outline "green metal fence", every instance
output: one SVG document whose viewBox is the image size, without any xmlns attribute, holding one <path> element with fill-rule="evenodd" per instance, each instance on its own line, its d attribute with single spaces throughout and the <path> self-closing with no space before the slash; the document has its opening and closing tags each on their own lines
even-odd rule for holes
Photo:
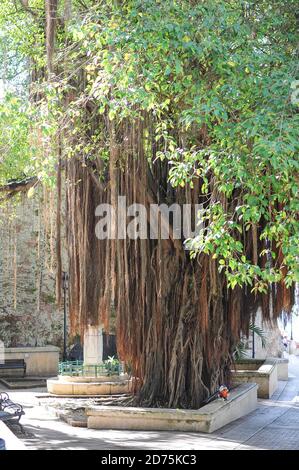
<svg viewBox="0 0 299 470">
<path fill-rule="evenodd" d="M 82 361 L 69 361 L 65 362 L 59 362 L 59 375 L 76 376 L 89 376 L 93 377 L 104 376 L 119 375 L 123 372 L 122 365 L 118 364 L 104 363 L 100 364 L 84 365 Z"/>
</svg>

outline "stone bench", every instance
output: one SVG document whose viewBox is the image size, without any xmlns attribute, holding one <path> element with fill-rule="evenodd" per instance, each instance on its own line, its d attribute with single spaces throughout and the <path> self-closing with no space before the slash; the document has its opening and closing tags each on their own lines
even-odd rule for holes
<svg viewBox="0 0 299 470">
<path fill-rule="evenodd" d="M 232 370 L 233 383 L 256 383 L 258 386 L 258 398 L 270 398 L 276 390 L 278 385 L 278 375 L 277 358 L 270 358 L 265 360 L 247 359 L 239 361 L 235 364 L 236 370 Z"/>
<path fill-rule="evenodd" d="M 87 427 L 91 429 L 136 430 L 142 430 L 196 432 L 210 433 L 239 418 L 255 410 L 257 403 L 257 385 L 252 383 L 244 383 L 232 390 L 227 401 L 218 399 L 204 406 L 197 410 L 157 408 L 143 408 L 111 406 L 92 406 L 86 410 L 87 418 Z"/>
<path fill-rule="evenodd" d="M 2 364 L 0 361 L 0 377 L 4 376 L 2 377 L 21 375 L 21 377 L 25 377 L 26 373 L 26 362 L 22 359 L 5 359 L 5 360 Z"/>
</svg>

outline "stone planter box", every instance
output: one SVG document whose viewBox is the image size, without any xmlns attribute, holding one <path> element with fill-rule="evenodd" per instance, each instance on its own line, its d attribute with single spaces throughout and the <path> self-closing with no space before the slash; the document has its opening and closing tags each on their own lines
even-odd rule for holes
<svg viewBox="0 0 299 470">
<path fill-rule="evenodd" d="M 268 358 L 274 361 L 276 361 L 277 365 L 277 370 L 278 380 L 287 381 L 288 379 L 288 369 L 289 359 L 285 358 Z"/>
<path fill-rule="evenodd" d="M 236 370 L 232 370 L 232 378 L 234 383 L 256 383 L 258 386 L 258 398 L 270 398 L 278 387 L 278 370 L 276 357 L 273 359 L 260 360 L 256 359 L 245 359 L 238 362 L 235 365 Z"/>
<path fill-rule="evenodd" d="M 48 345 L 50 346 L 38 347 L 28 347 L 6 348 L 4 350 L 4 359 L 24 359 L 26 366 L 26 375 L 34 377 L 35 376 L 45 377 L 54 376 L 58 374 L 59 352 L 59 348 L 54 346 Z M 5 375 L 16 376 L 18 371 L 14 370 L 7 370 L 3 371 Z M 22 376 L 22 371 L 18 374 Z"/>
<path fill-rule="evenodd" d="M 88 418 L 87 423 L 88 428 L 95 429 L 132 430 L 181 431 L 210 433 L 239 418 L 249 413 L 255 409 L 257 405 L 257 385 L 252 383 L 243 383 L 231 391 L 229 398 L 226 402 L 219 398 L 197 410 L 168 409 L 164 408 L 141 408 L 109 406 L 94 406 L 87 409 L 86 412 Z"/>
<path fill-rule="evenodd" d="M 47 386 L 48 392 L 57 395 L 80 396 L 93 396 L 104 395 L 125 394 L 130 393 L 132 384 L 126 375 L 121 376 L 113 376 L 109 377 L 105 376 L 100 377 L 81 377 L 59 376 L 58 379 L 47 379 Z"/>
</svg>

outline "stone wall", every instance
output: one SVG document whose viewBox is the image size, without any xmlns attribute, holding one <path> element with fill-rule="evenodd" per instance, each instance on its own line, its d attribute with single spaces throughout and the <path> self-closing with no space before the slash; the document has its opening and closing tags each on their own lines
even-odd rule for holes
<svg viewBox="0 0 299 470">
<path fill-rule="evenodd" d="M 9 348 L 5 348 L 5 360 L 23 359 L 26 364 L 26 375 L 32 377 L 36 376 L 39 377 L 49 377 L 58 375 L 59 351 L 58 347 L 48 345 L 50 346 L 36 347 L 27 347 Z M 8 370 L 0 371 L 3 375 L 7 374 Z M 14 376 L 17 371 L 12 370 Z"/>
<path fill-rule="evenodd" d="M 55 206 L 54 196 L 44 193 L 43 195 L 37 194 L 31 199 L 23 195 L 20 201 L 10 203 L 5 207 L 0 207 L 0 339 L 4 342 L 6 347 L 25 346 L 42 346 L 48 344 L 61 346 L 63 330 L 63 311 L 56 306 L 55 299 L 55 258 L 54 253 L 55 241 L 55 214 L 51 213 L 49 205 Z"/>
</svg>

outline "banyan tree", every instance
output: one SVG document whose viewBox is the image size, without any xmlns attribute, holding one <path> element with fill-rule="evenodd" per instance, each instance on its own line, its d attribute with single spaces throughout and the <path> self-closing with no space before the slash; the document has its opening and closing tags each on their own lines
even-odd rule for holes
<svg viewBox="0 0 299 470">
<path fill-rule="evenodd" d="M 39 24 L 46 36 L 47 68 L 32 74 L 32 99 L 37 110 L 42 108 L 41 119 L 50 126 L 51 151 L 57 155 L 58 208 L 62 207 L 65 194 L 70 283 L 69 301 L 72 334 L 82 334 L 88 325 L 104 324 L 108 331 L 112 320 L 116 325 L 118 354 L 136 379 L 136 401 L 151 406 L 198 407 L 223 383 L 228 383 L 235 348 L 243 334 L 248 334 L 249 324 L 260 306 L 264 320 L 273 321 L 284 311 L 291 312 L 298 252 L 298 161 L 296 157 L 296 104 L 294 86 L 296 17 L 291 2 L 191 1 L 62 1 L 46 0 L 46 22 L 39 16 Z M 120 203 L 119 196 L 125 196 L 127 206 L 140 203 L 146 210 L 146 237 L 129 237 L 126 228 L 138 213 L 127 215 L 124 231 L 115 217 L 107 231 L 111 236 L 99 240 L 96 229 L 99 219 L 98 206 L 109 203 L 116 212 Z M 197 205 L 201 206 L 201 227 L 193 240 L 187 240 L 181 229 L 179 237 L 172 217 L 166 220 L 164 211 L 159 212 L 156 237 L 150 237 L 150 208 L 153 204 L 182 207 L 188 203 L 194 217 Z M 36 2 L 32 2 L 31 21 L 36 22 Z M 163 227 L 169 223 L 169 237 L 163 237 Z M 61 270 L 58 257 L 58 291 Z M 62 219 L 57 215 L 58 235 Z M 59 235 L 56 249 L 60 254 Z"/>
</svg>

